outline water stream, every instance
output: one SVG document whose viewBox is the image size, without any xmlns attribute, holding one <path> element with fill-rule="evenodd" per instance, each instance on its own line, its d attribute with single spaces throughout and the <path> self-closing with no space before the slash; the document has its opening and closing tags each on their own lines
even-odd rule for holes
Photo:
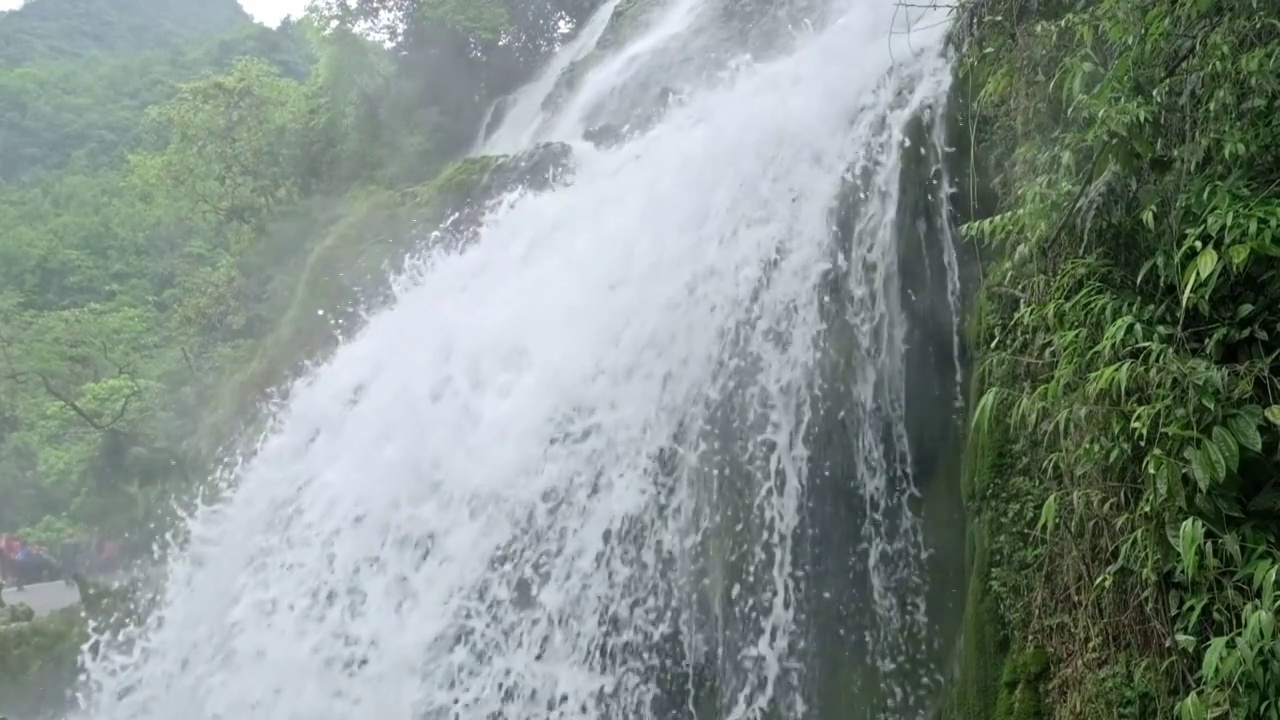
<svg viewBox="0 0 1280 720">
<path fill-rule="evenodd" d="M 911 124 L 944 113 L 951 69 L 943 52 L 946 12 L 903 8 L 891 0 L 832 0 L 803 3 L 670 0 L 589 69 L 554 118 L 537 111 L 563 68 L 593 51 L 590 35 L 516 96 L 490 140 L 495 149 L 555 139 L 574 145 L 574 173 L 557 187 L 494 208 L 466 249 L 426 254 L 398 283 L 397 298 L 296 388 L 258 450 L 235 470 L 235 492 L 191 519 L 189 547 L 172 561 L 160 608 L 129 651 L 90 660 L 85 716 L 98 720 L 472 720 L 923 717 L 936 689 L 938 637 L 928 582 L 928 487 L 915 456 L 935 439 L 914 430 L 907 411 L 914 401 L 952 413 L 958 366 L 944 364 L 941 398 L 912 399 L 909 288 L 901 271 L 904 211 L 946 226 L 941 134 L 925 131 L 908 143 Z M 953 323 L 933 335 L 951 363 L 958 280 L 949 233 L 929 230 L 916 238 L 945 271 L 927 282 Z M 651 110 L 659 84 L 678 97 L 624 143 L 602 149 L 580 140 L 585 127 Z"/>
</svg>

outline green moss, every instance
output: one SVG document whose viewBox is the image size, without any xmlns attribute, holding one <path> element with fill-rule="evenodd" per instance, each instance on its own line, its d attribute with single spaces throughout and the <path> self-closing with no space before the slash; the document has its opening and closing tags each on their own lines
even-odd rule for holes
<svg viewBox="0 0 1280 720">
<path fill-rule="evenodd" d="M 1042 720 L 1046 715 L 1040 689 L 1050 670 L 1050 658 L 1043 648 L 1034 648 L 1011 651 L 1005 622 L 987 588 L 990 557 L 985 531 L 975 525 L 970 538 L 975 556 L 968 594 L 958 671 L 944 699 L 940 720 Z"/>
<path fill-rule="evenodd" d="M 301 209 L 300 215 L 312 214 L 313 222 L 299 221 L 293 233 L 303 237 L 312 234 L 312 250 L 301 258 L 301 264 L 287 272 L 293 286 L 271 332 L 255 347 L 228 388 L 220 413 L 212 414 L 216 425 L 224 427 L 235 418 L 252 417 L 251 406 L 263 391 L 283 383 L 293 372 L 299 359 L 313 358 L 333 348 L 338 343 L 338 330 L 346 319 L 384 298 L 389 289 L 388 270 L 399 265 L 414 243 L 414 224 L 437 225 L 452 208 L 470 198 L 502 157 L 480 157 L 452 163 L 433 181 L 398 193 L 375 188 L 364 189 L 341 199 L 321 201 Z"/>
<path fill-rule="evenodd" d="M 412 205 L 420 209 L 442 209 L 466 201 L 478 190 L 492 171 L 504 160 L 505 156 L 498 155 L 465 158 L 449 165 L 433 180 L 405 193 Z"/>
<path fill-rule="evenodd" d="M 990 565 L 990 543 L 982 519 L 973 518 L 970 524 L 968 542 L 971 571 L 967 593 L 957 672 L 945 697 L 941 720 L 987 720 L 994 718 L 1001 689 L 1000 681 L 1007 652 L 1007 640 L 1004 633 L 1004 624 L 987 588 Z"/>
<path fill-rule="evenodd" d="M 1008 657 L 1004 663 L 997 702 L 993 716 L 994 720 L 1041 720 L 1045 715 L 1040 687 L 1049 669 L 1049 660 L 1047 652 L 1039 648 L 1034 648 Z"/>
</svg>

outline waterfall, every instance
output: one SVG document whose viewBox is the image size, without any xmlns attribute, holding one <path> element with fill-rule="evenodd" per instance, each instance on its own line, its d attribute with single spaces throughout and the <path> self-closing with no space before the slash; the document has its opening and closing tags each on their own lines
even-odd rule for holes
<svg viewBox="0 0 1280 720">
<path fill-rule="evenodd" d="M 491 136 L 484 137 L 496 108 L 491 109 L 483 124 L 476 146 L 478 150 L 493 153 L 512 153 L 526 149 L 548 118 L 542 107 L 544 99 L 553 92 L 558 78 L 574 63 L 582 60 L 593 48 L 604 31 L 619 0 L 609 0 L 596 10 L 582 29 L 552 59 L 531 82 L 512 98 L 503 100 L 504 109 L 501 122 Z"/>
<path fill-rule="evenodd" d="M 236 468 L 233 493 L 192 517 L 187 547 L 172 561 L 159 607 L 128 650 L 90 659 L 83 714 L 96 720 L 471 720 L 922 717 L 933 692 L 923 539 L 906 406 L 910 403 L 898 241 L 906 156 L 941 157 L 942 135 L 927 133 L 924 147 L 905 140 L 911 121 L 944 113 L 951 69 L 945 53 L 946 11 L 903 7 L 892 0 L 670 0 L 649 10 L 632 34 L 595 58 L 552 118 L 536 111 L 568 64 L 590 56 L 601 27 L 514 97 L 493 138 L 567 142 L 573 150 L 573 171 L 546 191 L 514 194 L 485 214 L 473 242 L 425 253 L 397 283 L 396 298 L 296 387 L 257 450 Z M 617 143 L 592 145 L 581 134 L 601 122 L 628 128 Z M 951 271 L 936 292 L 958 299 Z M 955 262 L 947 235 L 933 251 Z M 942 199 L 925 212 L 946 214 Z"/>
</svg>

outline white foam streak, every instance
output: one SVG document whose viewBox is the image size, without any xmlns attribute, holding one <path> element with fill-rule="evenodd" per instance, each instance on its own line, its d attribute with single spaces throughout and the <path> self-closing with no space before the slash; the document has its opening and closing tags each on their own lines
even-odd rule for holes
<svg viewBox="0 0 1280 720">
<path fill-rule="evenodd" d="M 607 0 L 593 14 L 568 44 L 555 54 L 534 79 L 513 96 L 499 126 L 488 139 L 481 138 L 477 143 L 477 150 L 482 154 L 506 154 L 524 150 L 538 140 L 537 130 L 550 119 L 542 106 L 545 99 L 554 89 L 557 81 L 565 70 L 591 52 L 606 28 L 619 0 Z"/>
</svg>

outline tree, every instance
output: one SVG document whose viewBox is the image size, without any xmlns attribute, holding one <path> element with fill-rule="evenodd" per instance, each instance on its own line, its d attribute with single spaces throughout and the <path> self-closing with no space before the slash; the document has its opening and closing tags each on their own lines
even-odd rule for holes
<svg viewBox="0 0 1280 720">
<path fill-rule="evenodd" d="M 196 210 L 211 214 L 224 224 L 253 227 L 277 207 L 298 195 L 296 172 L 299 162 L 295 131 L 303 114 L 303 86 L 280 76 L 270 65 L 256 58 L 240 58 L 227 74 L 188 83 L 173 102 L 153 108 L 147 114 L 163 144 L 162 149 L 133 156 L 134 171 L 151 187 Z"/>
</svg>

